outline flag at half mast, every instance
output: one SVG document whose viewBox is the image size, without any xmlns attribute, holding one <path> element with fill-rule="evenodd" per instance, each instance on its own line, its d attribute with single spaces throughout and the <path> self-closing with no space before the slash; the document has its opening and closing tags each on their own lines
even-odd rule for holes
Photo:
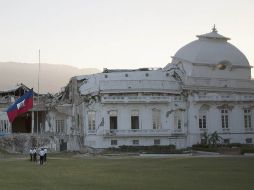
<svg viewBox="0 0 254 190">
<path fill-rule="evenodd" d="M 31 90 L 27 92 L 22 96 L 16 100 L 16 102 L 11 105 L 7 110 L 7 114 L 10 122 L 12 123 L 18 115 L 20 115 L 27 112 L 28 111 L 33 108 L 33 89 L 31 89 Z"/>
</svg>

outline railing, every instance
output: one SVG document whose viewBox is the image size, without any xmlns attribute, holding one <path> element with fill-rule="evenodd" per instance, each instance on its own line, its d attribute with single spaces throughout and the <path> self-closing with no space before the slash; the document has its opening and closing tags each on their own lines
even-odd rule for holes
<svg viewBox="0 0 254 190">
<path fill-rule="evenodd" d="M 175 134 L 184 134 L 184 132 L 183 131 L 179 131 L 175 132 L 174 130 L 170 129 L 138 129 L 134 129 L 132 130 L 104 130 L 103 132 L 103 136 L 106 137 L 113 137 L 117 136 L 121 137 L 138 136 L 171 136 Z"/>
<path fill-rule="evenodd" d="M 102 103 L 119 103 L 123 102 L 124 103 L 129 102 L 133 103 L 138 102 L 152 102 L 150 103 L 159 102 L 171 102 L 173 98 L 174 97 L 164 96 L 105 96 L 101 98 Z"/>
<path fill-rule="evenodd" d="M 136 90 L 134 91 L 151 90 L 149 91 L 154 90 L 158 91 L 158 90 L 162 91 L 175 90 L 179 90 L 179 85 L 175 81 L 157 80 L 110 80 L 110 82 L 108 81 L 100 81 L 100 90 L 104 91 L 105 90 L 127 90 L 131 91 Z"/>
<path fill-rule="evenodd" d="M 252 80 L 246 80 L 228 79 L 222 80 L 218 79 L 214 79 L 196 78 L 188 78 L 187 82 L 186 80 L 186 85 L 210 86 L 224 88 L 224 87 L 235 88 L 253 88 L 254 84 Z"/>
<path fill-rule="evenodd" d="M 254 96 L 250 95 L 245 95 L 241 96 L 235 95 L 219 96 L 212 96 L 200 95 L 198 96 L 194 96 L 194 101 L 254 101 Z"/>
</svg>

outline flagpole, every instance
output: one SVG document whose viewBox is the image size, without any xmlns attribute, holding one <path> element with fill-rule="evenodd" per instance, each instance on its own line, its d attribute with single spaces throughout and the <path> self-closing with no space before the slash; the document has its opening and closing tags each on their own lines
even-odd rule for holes
<svg viewBox="0 0 254 190">
<path fill-rule="evenodd" d="M 38 62 L 39 60 L 38 71 L 38 90 L 37 105 L 37 134 L 38 136 L 39 122 L 39 101 L 40 103 L 39 99 L 40 87 L 39 89 L 40 81 L 40 48 L 39 51 L 39 58 Z"/>
</svg>

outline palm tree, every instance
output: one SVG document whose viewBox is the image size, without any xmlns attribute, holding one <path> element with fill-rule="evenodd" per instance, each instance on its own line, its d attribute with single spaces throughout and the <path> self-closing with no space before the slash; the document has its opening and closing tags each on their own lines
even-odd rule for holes
<svg viewBox="0 0 254 190">
<path fill-rule="evenodd" d="M 212 146 L 217 146 L 221 141 L 223 138 L 219 136 L 220 135 L 216 132 L 218 131 L 213 132 L 213 133 L 209 135 L 209 144 L 214 145 Z"/>
</svg>

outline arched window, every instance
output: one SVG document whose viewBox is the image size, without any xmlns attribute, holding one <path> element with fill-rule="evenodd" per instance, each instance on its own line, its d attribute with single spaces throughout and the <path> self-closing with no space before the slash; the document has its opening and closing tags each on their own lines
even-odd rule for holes
<svg viewBox="0 0 254 190">
<path fill-rule="evenodd" d="M 200 107 L 199 112 L 198 124 L 200 129 L 206 129 L 208 127 L 207 124 L 207 118 L 209 107 L 210 106 L 204 105 Z"/>
<path fill-rule="evenodd" d="M 232 67 L 232 63 L 226 60 L 222 60 L 224 61 L 221 61 L 216 65 L 217 69 L 222 70 L 224 70 L 228 68 L 230 69 Z"/>
<path fill-rule="evenodd" d="M 221 117 L 222 129 L 228 129 L 229 127 L 229 114 L 228 116 L 229 110 L 227 109 L 221 109 Z"/>
</svg>

